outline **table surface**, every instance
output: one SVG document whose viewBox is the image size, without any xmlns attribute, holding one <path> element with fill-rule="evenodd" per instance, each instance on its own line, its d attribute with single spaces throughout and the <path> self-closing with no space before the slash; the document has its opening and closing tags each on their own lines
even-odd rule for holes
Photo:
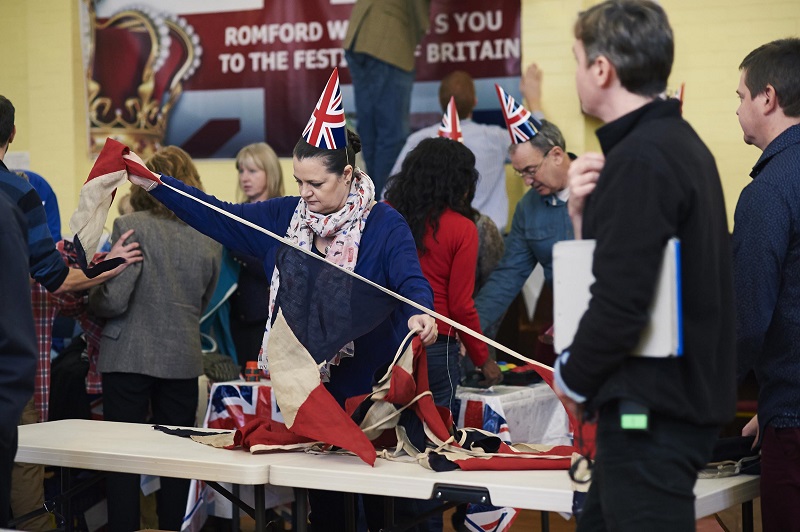
<svg viewBox="0 0 800 532">
<path fill-rule="evenodd" d="M 221 482 L 229 482 L 244 485 L 269 484 L 270 465 L 293 458 L 293 454 L 257 454 L 215 448 L 155 430 L 150 425 L 74 419 L 20 426 L 16 461 L 21 462 L 115 472 L 133 473 Z"/>
<path fill-rule="evenodd" d="M 339 455 L 298 455 L 294 460 L 282 462 L 271 467 L 271 484 L 311 489 L 330 489 L 333 477 L 337 490 L 358 493 L 427 499 L 432 498 L 437 484 L 462 487 L 487 488 L 493 505 L 535 510 L 571 513 L 573 496 L 572 484 L 566 471 L 469 471 L 433 472 L 417 464 L 378 460 L 374 468 L 369 467 L 355 457 Z M 759 477 L 742 475 L 719 479 L 699 479 L 695 487 L 697 519 L 756 498 L 759 494 Z"/>
<path fill-rule="evenodd" d="M 334 489 L 347 492 L 426 499 L 432 497 L 437 484 L 470 488 L 487 488 L 493 505 L 546 511 L 571 512 L 573 491 L 566 471 L 472 471 L 432 472 L 415 463 L 396 462 L 379 459 L 373 468 L 353 456 L 339 455 L 318 455 L 286 452 L 253 455 L 247 452 L 218 449 L 154 430 L 149 425 L 80 420 L 61 420 L 50 422 L 20 426 L 16 461 L 106 471 L 146 474 L 250 485 L 260 484 L 313 489 Z M 759 496 L 759 477 L 741 475 L 719 479 L 699 479 L 696 485 L 696 516 L 700 518 Z"/>
</svg>

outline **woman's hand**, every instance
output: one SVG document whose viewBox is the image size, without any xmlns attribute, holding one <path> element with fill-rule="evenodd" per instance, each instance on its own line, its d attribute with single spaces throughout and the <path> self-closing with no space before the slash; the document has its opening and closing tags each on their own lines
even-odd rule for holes
<svg viewBox="0 0 800 532">
<path fill-rule="evenodd" d="M 160 181 L 160 176 L 154 172 L 150 171 L 146 166 L 143 160 L 135 153 L 131 151 L 123 156 L 126 161 L 128 173 L 128 179 L 132 184 L 137 185 L 143 188 L 147 191 L 150 191 L 158 185 Z"/>
<path fill-rule="evenodd" d="M 419 314 L 411 317 L 408 321 L 409 330 L 416 331 L 424 346 L 430 345 L 436 341 L 438 334 L 436 323 L 433 317 L 426 314 Z"/>
</svg>

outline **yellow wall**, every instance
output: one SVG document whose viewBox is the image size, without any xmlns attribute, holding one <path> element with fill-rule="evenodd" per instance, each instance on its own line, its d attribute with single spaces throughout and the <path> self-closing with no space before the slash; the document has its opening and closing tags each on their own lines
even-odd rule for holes
<svg viewBox="0 0 800 532">
<path fill-rule="evenodd" d="M 81 59 L 77 0 L 55 2 L 51 0 L 0 0 L 4 31 L 0 33 L 0 50 L 4 50 L 0 93 L 10 98 L 17 108 L 17 137 L 9 151 L 29 151 L 32 169 L 47 177 L 58 195 L 65 234 L 69 217 L 77 204 L 78 191 L 92 164 L 88 157 L 83 74 Z M 661 0 L 671 19 L 676 39 L 676 59 L 670 86 L 686 83 L 684 113 L 715 154 L 723 182 L 730 219 L 739 193 L 748 180 L 747 174 L 759 155 L 757 148 L 744 146 L 735 113 L 739 63 L 750 50 L 765 42 L 782 37 L 800 35 L 800 3 L 796 0 Z M 538 62 L 544 70 L 544 112 L 563 129 L 570 149 L 578 153 L 597 148 L 593 133 L 595 123 L 582 117 L 574 87 L 574 60 L 571 53 L 571 26 L 579 9 L 595 3 L 587 0 L 523 0 L 522 63 Z M 224 199 L 235 199 L 236 177 L 231 160 L 197 162 L 207 190 Z M 295 191 L 289 161 L 283 161 L 287 192 Z M 509 181 L 510 194 L 516 199 L 523 191 L 518 179 Z"/>
</svg>

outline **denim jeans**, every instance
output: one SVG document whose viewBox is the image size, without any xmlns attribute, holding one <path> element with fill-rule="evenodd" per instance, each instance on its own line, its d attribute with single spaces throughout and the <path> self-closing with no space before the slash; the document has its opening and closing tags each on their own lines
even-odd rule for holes
<svg viewBox="0 0 800 532">
<path fill-rule="evenodd" d="M 410 132 L 409 120 L 411 92 L 415 75 L 415 71 L 407 72 L 369 55 L 346 50 L 345 55 L 353 82 L 357 119 L 357 129 L 361 138 L 363 155 L 366 165 L 366 170 L 374 182 L 376 198 L 380 198 L 387 178 Z"/>
<path fill-rule="evenodd" d="M 436 342 L 426 348 L 428 368 L 429 385 L 435 404 L 449 408 L 453 414 L 453 418 L 457 420 L 458 412 L 456 400 L 456 389 L 461 379 L 459 359 L 459 345 L 454 338 L 440 335 Z"/>
</svg>

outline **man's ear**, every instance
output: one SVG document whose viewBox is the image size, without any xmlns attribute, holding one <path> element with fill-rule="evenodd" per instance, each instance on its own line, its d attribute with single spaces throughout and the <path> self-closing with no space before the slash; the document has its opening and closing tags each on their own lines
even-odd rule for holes
<svg viewBox="0 0 800 532">
<path fill-rule="evenodd" d="M 559 146 L 553 146 L 551 149 L 551 156 L 554 160 L 553 161 L 556 165 L 560 165 L 562 163 L 563 159 L 566 155 L 563 149 Z"/>
<path fill-rule="evenodd" d="M 773 86 L 768 83 L 761 95 L 763 99 L 762 109 L 764 114 L 766 115 L 770 114 L 780 108 L 779 107 L 777 97 L 775 90 Z"/>
<path fill-rule="evenodd" d="M 16 128 L 15 126 L 16 125 L 12 126 L 12 130 L 8 140 L 9 145 L 13 141 L 16 133 Z"/>
<path fill-rule="evenodd" d="M 591 69 L 594 75 L 595 81 L 600 88 L 607 88 L 612 83 L 616 76 L 616 72 L 612 63 L 603 55 L 599 55 L 589 68 Z"/>
</svg>

